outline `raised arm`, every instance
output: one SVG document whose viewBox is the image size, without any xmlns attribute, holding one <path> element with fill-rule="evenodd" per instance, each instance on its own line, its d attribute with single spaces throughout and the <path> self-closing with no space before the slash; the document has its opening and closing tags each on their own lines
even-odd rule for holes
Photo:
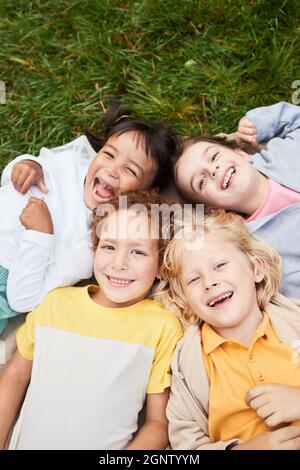
<svg viewBox="0 0 300 470">
<path fill-rule="evenodd" d="M 25 154 L 17 157 L 8 164 L 4 169 L 1 176 L 1 187 L 12 182 L 13 182 L 15 189 L 25 194 L 32 184 L 37 184 L 40 188 L 42 192 L 46 193 L 47 189 L 43 183 L 43 177 L 47 170 L 51 171 L 51 168 L 56 165 L 62 159 L 70 158 L 73 163 L 83 159 L 92 160 L 96 152 L 93 150 L 85 136 L 81 136 L 69 143 L 52 149 L 44 147 L 42 148 L 38 157 L 33 156 L 29 154 Z"/>
<path fill-rule="evenodd" d="M 44 183 L 44 166 L 46 163 L 41 157 L 37 157 L 27 154 L 17 157 L 6 165 L 1 174 L 1 186 L 4 186 L 13 183 L 16 190 L 24 194 L 28 191 L 33 184 L 37 184 L 43 192 L 47 192 L 47 188 Z"/>
<path fill-rule="evenodd" d="M 257 143 L 269 140 L 275 137 L 285 138 L 289 134 L 300 127 L 300 107 L 286 102 L 280 102 L 273 105 L 256 108 L 247 112 L 245 117 L 255 125 L 257 134 Z"/>
</svg>

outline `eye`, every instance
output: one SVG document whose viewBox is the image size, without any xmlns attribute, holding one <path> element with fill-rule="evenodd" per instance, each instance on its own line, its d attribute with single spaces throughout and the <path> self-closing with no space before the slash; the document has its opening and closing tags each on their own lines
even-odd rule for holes
<svg viewBox="0 0 300 470">
<path fill-rule="evenodd" d="M 114 246 L 107 244 L 103 245 L 101 245 L 100 248 L 106 250 L 110 251 L 114 251 L 115 250 Z"/>
<path fill-rule="evenodd" d="M 202 176 L 199 182 L 199 189 L 201 190 L 202 189 L 205 182 L 205 176 Z"/>
<path fill-rule="evenodd" d="M 111 153 L 107 151 L 104 151 L 104 154 L 109 157 L 109 158 L 114 159 L 114 155 Z"/>
<path fill-rule="evenodd" d="M 189 285 L 196 282 L 196 281 L 200 279 L 200 277 L 198 276 L 196 276 L 193 278 L 189 281 L 188 280 L 188 285 Z"/>
<path fill-rule="evenodd" d="M 217 264 L 215 268 L 215 269 L 219 269 L 226 265 L 228 263 L 226 262 L 221 262 Z"/>
<path fill-rule="evenodd" d="M 216 152 L 216 153 L 212 155 L 212 162 L 216 159 L 219 153 L 220 152 Z"/>
<path fill-rule="evenodd" d="M 137 177 L 137 176 L 134 170 L 133 169 L 128 167 L 127 169 L 130 173 L 136 177 Z"/>
<path fill-rule="evenodd" d="M 146 253 L 140 250 L 136 249 L 135 249 L 131 251 L 131 253 L 139 255 L 147 256 Z"/>
</svg>

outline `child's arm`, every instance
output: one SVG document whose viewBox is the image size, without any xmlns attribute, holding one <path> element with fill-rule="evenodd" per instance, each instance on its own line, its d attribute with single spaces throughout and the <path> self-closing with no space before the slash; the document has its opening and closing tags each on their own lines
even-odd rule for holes
<svg viewBox="0 0 300 470">
<path fill-rule="evenodd" d="M 44 167 L 47 163 L 47 159 L 44 157 L 37 157 L 27 154 L 25 154 L 17 157 L 6 165 L 1 174 L 1 186 L 13 183 L 16 190 L 24 194 L 29 190 L 32 185 L 37 184 L 44 193 L 48 192 L 48 188 L 44 185 Z"/>
<path fill-rule="evenodd" d="M 33 184 L 37 184 L 42 192 L 46 193 L 49 189 L 43 184 L 43 176 L 46 170 L 51 171 L 51 168 L 56 165 L 56 162 L 67 158 L 70 163 L 76 163 L 80 161 L 80 159 L 91 161 L 96 152 L 93 150 L 85 136 L 81 136 L 70 143 L 52 149 L 42 148 L 38 157 L 27 154 L 19 156 L 10 162 L 4 169 L 1 176 L 1 187 L 12 182 L 13 182 L 15 189 L 23 193 L 27 192 Z"/>
<path fill-rule="evenodd" d="M 253 388 L 248 391 L 246 398 L 246 402 L 269 427 L 274 427 L 283 423 L 290 423 L 297 420 L 300 420 L 300 387 L 295 387 L 278 384 L 265 384 Z"/>
<path fill-rule="evenodd" d="M 167 415 L 169 422 L 169 439 L 172 449 L 177 450 L 226 450 L 241 443 L 239 439 L 235 438 L 225 441 L 211 442 L 207 431 L 208 424 L 205 412 L 201 412 L 196 403 L 190 404 L 182 392 L 182 388 L 178 386 L 177 377 L 173 376 L 171 393 L 167 408 Z M 195 419 L 195 414 L 199 414 L 197 421 Z"/>
<path fill-rule="evenodd" d="M 300 450 L 300 426 L 287 426 L 282 428 L 272 431 L 265 432 L 258 435 L 252 439 L 231 447 L 229 450 Z"/>
<path fill-rule="evenodd" d="M 0 378 L 0 449 L 4 448 L 10 432 L 25 395 L 31 376 L 32 362 L 26 359 L 17 351 L 16 351 Z"/>
<path fill-rule="evenodd" d="M 252 140 L 247 139 L 247 133 L 250 138 L 256 137 L 256 143 L 267 141 L 275 137 L 285 138 L 286 136 L 300 127 L 300 107 L 286 102 L 280 102 L 273 105 L 256 108 L 247 112 L 245 118 L 242 118 L 239 124 L 238 135 L 241 139 L 245 140 L 250 143 L 255 144 Z"/>
<path fill-rule="evenodd" d="M 236 438 L 226 441 L 219 441 L 212 443 L 206 430 L 208 426 L 205 416 L 201 417 L 201 413 L 196 403 L 192 406 L 195 408 L 192 414 L 187 403 L 184 398 L 180 393 L 180 388 L 176 392 L 176 387 L 172 387 L 172 393 L 167 410 L 167 415 L 169 419 L 169 436 L 172 449 L 177 450 L 300 450 L 300 426 L 287 426 L 278 430 L 261 433 L 254 438 L 243 442 Z M 197 422 L 193 418 L 194 413 L 200 414 Z M 199 425 L 202 420 L 204 425 Z"/>
<path fill-rule="evenodd" d="M 54 242 L 53 226 L 51 215 L 45 202 L 38 198 L 30 198 L 26 207 L 22 212 L 20 219 L 26 230 L 23 235 L 15 257 L 9 268 L 9 273 L 7 283 L 7 295 L 8 301 L 12 309 L 18 312 L 28 312 L 38 305 L 47 292 L 58 286 L 53 283 L 56 280 L 47 275 L 47 270 L 51 263 L 51 255 Z"/>
<path fill-rule="evenodd" d="M 166 408 L 169 396 L 169 388 L 162 393 L 147 394 L 146 409 L 146 417 L 145 422 L 134 439 L 130 442 L 126 448 L 126 450 L 154 450 L 165 449 L 168 444 L 168 423 L 166 415 Z"/>
<path fill-rule="evenodd" d="M 48 191 L 44 181 L 44 175 L 42 166 L 37 162 L 30 160 L 24 160 L 14 164 L 12 168 L 11 175 L 11 180 L 15 189 L 20 193 L 25 194 L 33 185 L 37 185 L 41 191 L 46 194 Z"/>
</svg>

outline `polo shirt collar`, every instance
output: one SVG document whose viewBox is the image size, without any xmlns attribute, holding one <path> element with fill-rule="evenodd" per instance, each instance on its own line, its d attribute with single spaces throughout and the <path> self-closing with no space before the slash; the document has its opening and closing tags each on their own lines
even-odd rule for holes
<svg viewBox="0 0 300 470">
<path fill-rule="evenodd" d="M 204 354 L 209 354 L 221 345 L 225 343 L 231 343 L 240 344 L 239 342 L 232 339 L 226 339 L 219 335 L 208 323 L 204 323 L 202 327 L 202 346 Z M 274 339 L 275 335 L 271 326 L 270 319 L 268 313 L 263 312 L 263 318 L 255 333 L 249 349 L 251 349 L 259 338 L 261 338 L 265 336 L 270 339 Z"/>
</svg>

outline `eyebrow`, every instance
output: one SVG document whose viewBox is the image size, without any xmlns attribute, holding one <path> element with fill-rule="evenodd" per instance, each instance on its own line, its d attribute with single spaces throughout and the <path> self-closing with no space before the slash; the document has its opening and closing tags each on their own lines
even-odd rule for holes
<svg viewBox="0 0 300 470">
<path fill-rule="evenodd" d="M 205 151 L 203 157 L 204 160 L 207 156 L 208 151 L 212 148 L 216 146 L 215 144 L 208 146 Z M 190 181 L 190 185 L 193 191 L 193 192 L 197 193 L 197 192 L 194 187 L 194 183 L 195 177 L 194 175 Z"/>
<path fill-rule="evenodd" d="M 146 245 L 145 241 L 152 240 L 150 237 L 149 238 L 135 239 L 126 239 L 127 242 L 128 240 L 128 245 L 132 247 L 143 248 L 145 249 L 147 244 Z M 112 244 L 117 244 L 120 240 L 124 240 L 123 238 L 119 239 L 101 238 L 100 237 L 99 242 L 111 243 Z"/>
<path fill-rule="evenodd" d="M 109 147 L 113 149 L 117 154 L 118 152 L 117 148 L 110 144 L 106 143 L 105 143 L 103 147 Z"/>
</svg>

